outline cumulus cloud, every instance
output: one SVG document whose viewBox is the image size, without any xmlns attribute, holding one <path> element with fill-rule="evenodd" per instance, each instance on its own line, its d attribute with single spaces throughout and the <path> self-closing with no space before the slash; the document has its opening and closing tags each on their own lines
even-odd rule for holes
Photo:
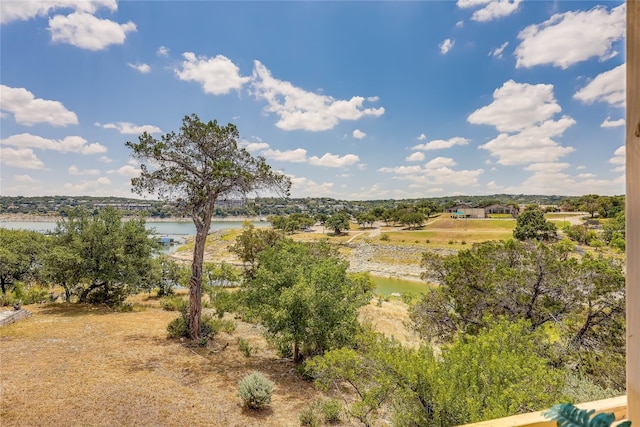
<svg viewBox="0 0 640 427">
<path fill-rule="evenodd" d="M 68 173 L 71 175 L 99 175 L 100 171 L 96 169 L 91 169 L 79 170 L 77 166 L 73 165 L 68 168 Z"/>
<path fill-rule="evenodd" d="M 132 123 L 128 122 L 119 122 L 115 123 L 110 123 L 104 124 L 96 123 L 96 126 L 99 126 L 105 129 L 116 129 L 119 133 L 124 134 L 139 135 L 145 132 L 151 134 L 162 133 L 162 131 L 159 127 L 151 125 L 136 125 Z"/>
<path fill-rule="evenodd" d="M 410 162 L 423 161 L 425 157 L 424 153 L 420 152 L 414 152 L 405 159 L 405 160 Z"/>
<path fill-rule="evenodd" d="M 18 124 L 30 126 L 37 123 L 47 123 L 54 126 L 65 126 L 78 123 L 78 119 L 75 113 L 66 109 L 64 105 L 59 101 L 47 100 L 40 98 L 35 98 L 34 94 L 24 88 L 15 88 L 3 85 L 0 85 L 0 92 L 2 100 L 0 108 L 4 111 L 14 114 L 15 119 Z"/>
<path fill-rule="evenodd" d="M 169 51 L 170 49 L 164 46 L 160 46 L 156 52 L 158 56 L 163 57 L 168 57 Z"/>
<path fill-rule="evenodd" d="M 136 177 L 140 175 L 140 170 L 138 166 L 133 164 L 127 164 L 117 169 L 113 169 L 106 172 L 109 174 L 114 174 L 122 176 L 131 178 Z"/>
<path fill-rule="evenodd" d="M 623 118 L 616 120 L 611 121 L 609 116 L 602 122 L 601 127 L 604 128 L 610 128 L 624 126 L 625 124 L 625 119 Z"/>
<path fill-rule="evenodd" d="M 532 163 L 554 162 L 560 158 L 574 151 L 574 147 L 565 147 L 560 145 L 552 138 L 561 136 L 567 128 L 576 123 L 571 117 L 564 117 L 558 120 L 548 120 L 538 126 L 533 126 L 515 134 L 502 133 L 492 140 L 478 147 L 490 152 L 491 156 L 498 158 L 497 163 L 504 165 L 514 165 Z"/>
<path fill-rule="evenodd" d="M 458 0 L 456 5 L 460 8 L 481 8 L 474 12 L 471 19 L 480 22 L 485 22 L 510 15 L 516 11 L 522 0 Z"/>
<path fill-rule="evenodd" d="M 368 135 L 364 132 L 359 130 L 360 129 L 355 129 L 352 134 L 352 137 L 356 139 L 362 139 Z"/>
<path fill-rule="evenodd" d="M 412 147 L 412 149 L 417 150 L 426 150 L 424 151 L 450 148 L 457 145 L 466 145 L 470 142 L 468 139 L 461 137 L 453 137 L 447 140 L 433 140 L 426 143 L 417 145 Z"/>
<path fill-rule="evenodd" d="M 328 182 L 322 183 L 318 183 L 310 179 L 303 177 L 299 177 L 292 175 L 288 175 L 292 183 L 291 190 L 291 197 L 316 197 L 329 196 L 333 195 L 333 190 L 334 184 Z"/>
<path fill-rule="evenodd" d="M 49 139 L 27 133 L 24 133 L 11 136 L 0 141 L 2 145 L 14 146 L 24 148 L 31 148 L 64 152 L 72 152 L 84 154 L 99 154 L 107 152 L 107 148 L 99 143 L 88 144 L 87 140 L 79 136 L 68 136 L 61 140 Z M 3 157 L 5 152 L 6 149 L 3 149 Z"/>
<path fill-rule="evenodd" d="M 504 165 L 510 165 L 555 162 L 561 157 L 573 152 L 574 148 L 561 146 L 553 139 L 562 136 L 565 130 L 575 124 L 575 120 L 568 116 L 564 116 L 557 120 L 552 119 L 555 114 L 561 112 L 561 108 L 556 101 L 553 92 L 553 85 L 539 85 L 522 84 L 509 80 L 493 93 L 494 99 L 492 103 L 473 112 L 467 119 L 470 123 L 494 125 L 500 133 L 496 138 L 478 147 L 490 152 L 491 156 L 498 158 L 497 163 Z"/>
<path fill-rule="evenodd" d="M 32 149 L 24 148 L 16 149 L 4 147 L 2 150 L 2 156 L 0 156 L 0 162 L 9 166 L 25 169 L 44 169 L 45 167 L 44 163 L 36 156 Z"/>
<path fill-rule="evenodd" d="M 502 45 L 497 48 L 493 49 L 489 54 L 491 56 L 499 58 L 502 58 L 504 50 L 508 46 L 509 42 L 504 42 Z"/>
<path fill-rule="evenodd" d="M 614 155 L 613 157 L 609 159 L 609 163 L 614 164 L 612 165 L 617 165 L 622 168 L 621 170 L 624 171 L 624 167 L 626 162 L 626 149 L 624 145 L 621 146 L 615 150 Z M 618 172 L 620 169 L 617 168 Z"/>
<path fill-rule="evenodd" d="M 144 63 L 139 64 L 127 63 L 128 66 L 133 69 L 143 74 L 147 74 L 151 71 L 151 67 L 148 64 Z"/>
<path fill-rule="evenodd" d="M 425 164 L 425 168 L 428 169 L 434 169 L 452 166 L 456 166 L 456 162 L 451 158 L 441 157 L 436 157 Z"/>
<path fill-rule="evenodd" d="M 612 47 L 613 43 L 625 36 L 625 3 L 610 10 L 603 6 L 598 6 L 588 11 L 571 11 L 560 14 L 556 14 L 546 21 L 540 24 L 528 26 L 518 34 L 518 39 L 522 41 L 515 51 L 517 68 L 546 64 L 550 64 L 565 69 L 572 65 L 596 56 L 603 60 L 608 59 L 618 54 Z"/>
<path fill-rule="evenodd" d="M 417 137 L 417 141 L 418 140 L 422 141 L 427 139 L 427 136 L 423 133 L 422 133 Z"/>
<path fill-rule="evenodd" d="M 349 120 L 356 120 L 368 116 L 378 117 L 384 114 L 384 108 L 364 108 L 365 97 L 355 96 L 348 100 L 337 100 L 329 96 L 316 94 L 294 86 L 289 82 L 279 80 L 273 77 L 268 69 L 260 61 L 255 61 L 252 77 L 252 94 L 258 99 L 266 100 L 265 112 L 274 113 L 280 117 L 276 126 L 284 130 L 296 130 L 319 131 L 333 129 L 340 121 Z M 367 102 L 377 102 L 377 97 L 370 97 Z"/>
<path fill-rule="evenodd" d="M 448 53 L 453 47 L 455 42 L 453 41 L 449 38 L 447 38 L 439 45 L 440 53 L 444 55 Z"/>
<path fill-rule="evenodd" d="M 306 156 L 307 152 L 305 149 L 299 148 L 300 149 L 288 150 L 283 151 L 279 150 L 269 149 L 262 151 L 261 155 L 268 159 L 279 161 L 298 163 L 307 162 L 308 160 Z"/>
<path fill-rule="evenodd" d="M 494 91 L 492 103 L 475 111 L 468 116 L 468 122 L 475 124 L 486 124 L 495 126 L 500 132 L 508 132 L 521 130 L 551 118 L 554 114 L 560 112 L 561 108 L 556 101 L 553 92 L 553 84 L 539 84 L 535 85 L 524 83 L 518 83 L 510 80 Z"/>
<path fill-rule="evenodd" d="M 91 14 L 82 12 L 75 12 L 66 16 L 62 15 L 57 15 L 49 19 L 49 30 L 51 34 L 51 38 L 53 42 L 66 43 L 81 48 L 94 51 L 102 50 L 113 44 L 123 44 L 126 38 L 128 32 L 137 31 L 136 26 L 132 21 L 122 24 L 106 19 L 100 19 Z"/>
<path fill-rule="evenodd" d="M 624 107 L 626 99 L 625 91 L 626 85 L 626 64 L 622 64 L 612 69 L 602 73 L 597 76 L 584 87 L 574 94 L 573 98 L 579 100 L 584 103 L 590 104 L 597 101 L 605 102 L 613 106 L 620 107 Z"/>
<path fill-rule="evenodd" d="M 36 1 L 23 1 L 6 1 L 0 2 L 0 23 L 4 24 L 10 22 L 18 20 L 27 20 L 38 16 L 43 17 L 48 15 L 50 11 L 61 9 L 68 9 L 93 14 L 100 8 L 104 7 L 113 11 L 117 10 L 117 0 L 58 0 Z"/>
<path fill-rule="evenodd" d="M 336 155 L 329 153 L 325 153 L 322 157 L 312 156 L 309 160 L 309 164 L 317 166 L 333 167 L 335 168 L 349 166 L 360 161 L 358 156 L 353 154 L 349 154 L 342 156 Z"/>
<path fill-rule="evenodd" d="M 241 141 L 240 146 L 251 152 L 255 152 L 268 149 L 269 148 L 269 144 L 264 142 L 257 142 Z"/>
<path fill-rule="evenodd" d="M 186 52 L 182 55 L 185 60 L 181 63 L 180 68 L 174 70 L 177 76 L 180 80 L 196 82 L 202 85 L 204 92 L 215 95 L 219 95 L 226 94 L 233 90 L 240 90 L 244 84 L 250 80 L 250 77 L 244 77 L 240 75 L 239 67 L 233 63 L 230 59 L 222 55 L 218 55 L 212 59 L 205 56 L 197 56 L 191 52 Z"/>
</svg>

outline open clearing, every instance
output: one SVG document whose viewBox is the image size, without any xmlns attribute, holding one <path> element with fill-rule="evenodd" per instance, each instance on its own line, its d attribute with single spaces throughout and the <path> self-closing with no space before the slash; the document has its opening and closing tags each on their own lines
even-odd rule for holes
<svg viewBox="0 0 640 427">
<path fill-rule="evenodd" d="M 299 415 L 302 409 L 316 399 L 328 397 L 298 375 L 291 360 L 279 358 L 264 340 L 258 326 L 238 321 L 234 334 L 221 333 L 206 347 L 186 347 L 178 340 L 166 339 L 166 326 L 178 313 L 160 310 L 156 298 L 137 296 L 135 304 L 145 310 L 126 313 L 114 312 L 106 308 L 63 304 L 47 304 L 26 306 L 33 314 L 32 318 L 0 328 L 0 426 L 20 426 L 299 426 Z M 362 319 L 367 320 L 380 331 L 393 336 L 408 344 L 417 339 L 405 329 L 406 307 L 400 300 L 380 304 L 372 303 L 363 309 Z M 243 409 L 236 394 L 238 381 L 253 370 L 261 371 L 276 384 L 271 407 L 261 412 Z M 237 337 L 245 338 L 256 350 L 255 354 L 247 358 L 239 351 Z"/>
</svg>

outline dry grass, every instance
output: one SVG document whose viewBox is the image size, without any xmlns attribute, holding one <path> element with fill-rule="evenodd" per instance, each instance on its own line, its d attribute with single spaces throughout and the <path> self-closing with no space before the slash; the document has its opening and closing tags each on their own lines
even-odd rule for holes
<svg viewBox="0 0 640 427">
<path fill-rule="evenodd" d="M 0 407 L 0 422 L 1 426 L 130 426 L 297 426 L 299 414 L 303 407 L 320 395 L 311 383 L 303 381 L 294 371 L 291 361 L 279 359 L 266 345 L 256 327 L 240 322 L 234 336 L 220 334 L 207 348 L 189 348 L 166 338 L 166 326 L 177 314 L 154 308 L 132 313 L 116 313 L 107 309 L 75 305 L 56 304 L 26 307 L 34 313 L 32 318 L 0 329 L 1 366 L 0 377 L 2 396 Z M 272 404 L 268 410 L 260 412 L 243 409 L 236 395 L 238 380 L 253 370 L 263 371 L 276 384 Z M 246 358 L 239 351 L 235 336 L 241 336 L 259 349 L 253 357 Z"/>
<path fill-rule="evenodd" d="M 258 326 L 238 321 L 234 335 L 221 333 L 206 347 L 188 347 L 179 341 L 166 339 L 166 326 L 178 314 L 160 310 L 157 299 L 139 294 L 132 302 L 139 310 L 128 313 L 117 313 L 105 307 L 95 307 L 73 304 L 52 304 L 26 306 L 34 314 L 30 319 L 0 328 L 0 426 L 20 426 L 299 426 L 299 413 L 313 400 L 326 396 L 295 373 L 292 361 L 280 358 L 266 343 Z M 238 381 L 253 370 L 261 371 L 276 384 L 272 402 L 268 409 L 260 412 L 244 409 L 236 394 Z M 371 305 L 363 309 L 362 319 L 375 319 L 376 329 L 410 343 L 413 337 L 405 330 L 406 308 L 401 302 L 386 302 L 380 307 Z M 237 337 L 245 339 L 256 351 L 250 358 L 245 357 L 238 348 Z"/>
</svg>

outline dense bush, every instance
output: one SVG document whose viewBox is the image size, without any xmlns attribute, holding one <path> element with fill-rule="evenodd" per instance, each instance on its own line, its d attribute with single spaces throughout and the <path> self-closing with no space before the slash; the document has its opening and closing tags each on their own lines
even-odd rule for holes
<svg viewBox="0 0 640 427">
<path fill-rule="evenodd" d="M 242 399 L 244 407 L 245 406 L 252 409 L 261 409 L 270 404 L 274 385 L 274 383 L 266 378 L 262 373 L 255 371 L 241 379 L 238 384 L 238 396 Z"/>
<path fill-rule="evenodd" d="M 167 296 L 169 297 L 164 297 L 160 299 L 159 303 L 162 308 L 167 311 L 178 311 L 182 312 L 188 309 L 188 301 L 184 298 L 177 296 Z"/>
</svg>

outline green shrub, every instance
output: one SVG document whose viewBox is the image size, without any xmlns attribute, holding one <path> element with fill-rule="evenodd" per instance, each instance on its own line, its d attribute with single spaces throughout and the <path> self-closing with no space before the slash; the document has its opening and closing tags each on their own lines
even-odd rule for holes
<svg viewBox="0 0 640 427">
<path fill-rule="evenodd" d="M 299 416 L 299 420 L 302 427 L 303 426 L 316 427 L 321 425 L 321 420 L 317 410 L 317 406 L 314 402 L 304 408 L 301 412 Z"/>
<path fill-rule="evenodd" d="M 243 405 L 251 409 L 261 409 L 270 404 L 274 385 L 274 383 L 269 380 L 260 372 L 254 371 L 241 379 L 238 384 L 238 395 L 243 402 Z"/>
<path fill-rule="evenodd" d="M 255 352 L 255 348 L 250 345 L 245 339 L 238 337 L 237 341 L 238 343 L 239 348 L 245 357 L 249 357 Z"/>
<path fill-rule="evenodd" d="M 201 327 L 206 329 L 208 335 L 212 333 L 217 334 L 220 332 L 224 332 L 230 334 L 234 332 L 237 326 L 236 323 L 230 320 L 220 319 L 214 316 L 206 315 L 202 317 L 201 323 L 202 325 Z"/>
<path fill-rule="evenodd" d="M 167 328 L 168 334 L 168 338 L 189 337 L 188 322 L 186 318 L 181 315 L 170 322 Z"/>
<path fill-rule="evenodd" d="M 188 310 L 189 302 L 184 298 L 177 296 L 167 296 L 169 297 L 164 297 L 160 299 L 159 303 L 162 308 L 167 311 L 177 311 L 182 312 Z"/>
<path fill-rule="evenodd" d="M 380 237 L 380 240 L 383 241 L 389 241 L 390 239 L 389 235 L 386 233 L 382 233 Z"/>
<path fill-rule="evenodd" d="M 341 414 L 343 409 L 341 402 L 335 399 L 330 399 L 322 402 L 321 408 L 324 418 L 325 422 L 332 424 L 338 424 L 341 420 Z"/>
</svg>

